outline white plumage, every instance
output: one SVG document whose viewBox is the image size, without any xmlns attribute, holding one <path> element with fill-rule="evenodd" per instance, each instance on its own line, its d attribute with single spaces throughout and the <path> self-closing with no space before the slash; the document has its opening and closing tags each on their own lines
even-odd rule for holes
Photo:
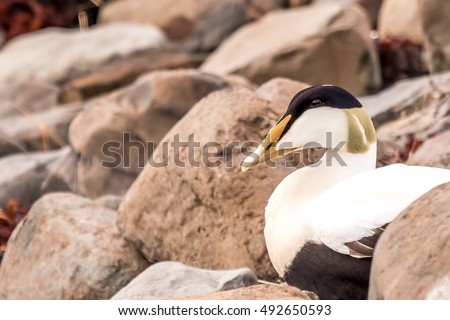
<svg viewBox="0 0 450 320">
<path fill-rule="evenodd" d="M 436 186 L 446 182 L 450 181 L 450 171 L 445 169 L 415 166 L 409 166 L 402 164 L 395 164 L 385 167 L 365 172 L 344 180 L 322 193 L 310 202 L 309 207 L 312 212 L 312 219 L 316 234 L 319 240 L 332 249 L 343 254 L 349 254 L 348 247 L 344 244 L 369 236 L 373 235 L 373 229 L 380 227 L 390 222 L 402 211 L 415 200 Z"/>
</svg>

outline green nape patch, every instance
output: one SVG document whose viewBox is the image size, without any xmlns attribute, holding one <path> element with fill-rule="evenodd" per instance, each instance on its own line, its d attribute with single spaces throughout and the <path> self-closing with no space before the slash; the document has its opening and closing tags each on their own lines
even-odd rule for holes
<svg viewBox="0 0 450 320">
<path fill-rule="evenodd" d="M 376 142 L 376 133 L 372 121 L 365 108 L 353 108 L 351 109 L 343 109 L 345 112 L 347 117 L 349 128 L 347 150 L 352 153 L 359 153 L 368 152 L 370 145 Z"/>
</svg>

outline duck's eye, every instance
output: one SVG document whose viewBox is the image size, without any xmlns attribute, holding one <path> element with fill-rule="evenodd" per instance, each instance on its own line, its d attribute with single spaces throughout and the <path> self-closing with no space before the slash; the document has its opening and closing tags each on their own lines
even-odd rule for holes
<svg viewBox="0 0 450 320">
<path fill-rule="evenodd" d="M 322 105 L 323 104 L 321 100 L 319 99 L 315 99 L 311 102 L 311 106 L 314 107 L 318 107 Z"/>
</svg>

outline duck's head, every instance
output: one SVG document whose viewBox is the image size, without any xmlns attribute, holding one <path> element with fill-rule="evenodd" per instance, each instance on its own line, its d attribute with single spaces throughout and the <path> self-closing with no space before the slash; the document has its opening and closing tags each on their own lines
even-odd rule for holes
<svg viewBox="0 0 450 320">
<path fill-rule="evenodd" d="M 339 87 L 330 85 L 311 87 L 298 92 L 291 101 L 286 112 L 266 135 L 263 141 L 254 152 L 245 159 L 241 168 L 243 172 L 259 164 L 301 149 L 322 147 L 327 149 L 342 148 L 347 152 L 354 153 L 364 153 L 368 151 L 371 144 L 376 143 L 376 133 L 369 115 L 358 100 L 349 92 Z"/>
</svg>

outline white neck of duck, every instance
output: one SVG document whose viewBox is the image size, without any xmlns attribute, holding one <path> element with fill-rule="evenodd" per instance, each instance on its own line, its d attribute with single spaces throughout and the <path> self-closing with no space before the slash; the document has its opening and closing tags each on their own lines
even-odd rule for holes
<svg viewBox="0 0 450 320">
<path fill-rule="evenodd" d="M 273 264 L 279 275 L 283 276 L 286 266 L 290 264 L 298 250 L 306 241 L 311 240 L 313 236 L 308 225 L 304 224 L 313 208 L 308 208 L 308 202 L 334 185 L 343 180 L 366 171 L 375 169 L 376 165 L 377 144 L 372 142 L 367 151 L 358 153 L 350 153 L 345 146 L 339 150 L 328 150 L 320 160 L 312 166 L 302 168 L 290 174 L 279 184 L 271 196 L 266 207 L 265 216 L 266 221 L 265 228 L 265 235 L 268 251 Z M 284 234 L 283 239 L 278 236 Z"/>
</svg>

